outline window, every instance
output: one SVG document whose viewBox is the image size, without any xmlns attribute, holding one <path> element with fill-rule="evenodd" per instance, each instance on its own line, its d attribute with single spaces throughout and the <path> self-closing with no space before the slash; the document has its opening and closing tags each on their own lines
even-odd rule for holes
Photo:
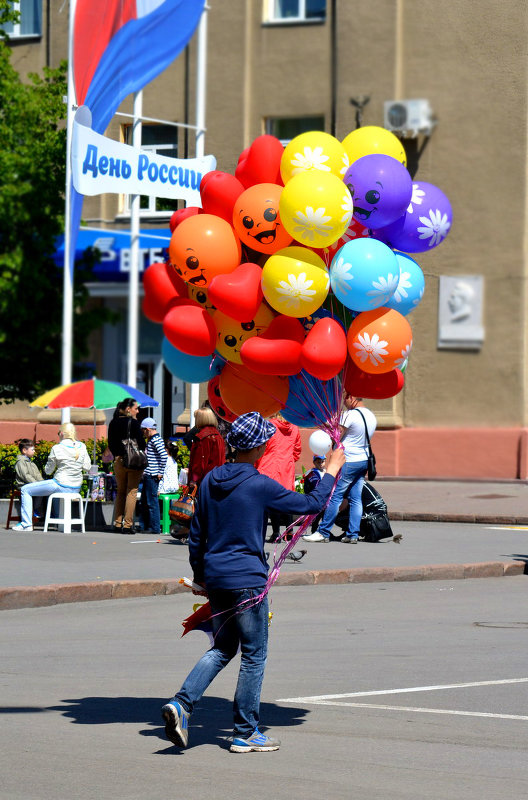
<svg viewBox="0 0 528 800">
<path fill-rule="evenodd" d="M 266 0 L 267 6 L 267 12 L 265 17 L 268 22 L 323 22 L 326 18 L 326 0 Z"/>
<path fill-rule="evenodd" d="M 12 4 L 14 9 L 20 12 L 20 18 L 18 23 L 6 23 L 4 26 L 6 33 L 12 38 L 28 37 L 41 35 L 42 14 L 42 4 L 41 0 L 14 0 Z"/>
<path fill-rule="evenodd" d="M 166 157 L 178 158 L 178 130 L 175 126 L 165 125 L 143 124 L 141 149 Z M 175 209 L 177 201 L 173 199 L 159 198 L 148 196 L 141 196 L 140 201 L 141 216 L 169 216 Z M 132 125 L 125 125 L 124 130 L 124 140 L 126 144 L 132 144 Z M 122 213 L 130 215 L 130 196 L 125 194 Z"/>
<path fill-rule="evenodd" d="M 324 119 L 324 115 L 317 116 L 284 118 L 268 118 L 266 121 L 266 132 L 280 139 L 281 143 L 285 146 L 294 138 L 302 133 L 314 130 L 325 131 Z"/>
</svg>

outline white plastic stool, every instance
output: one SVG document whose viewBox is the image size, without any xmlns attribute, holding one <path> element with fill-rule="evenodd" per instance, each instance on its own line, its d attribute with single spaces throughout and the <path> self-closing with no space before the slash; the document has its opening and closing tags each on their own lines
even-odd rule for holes
<svg viewBox="0 0 528 800">
<path fill-rule="evenodd" d="M 85 510 L 82 496 L 78 493 L 61 493 L 57 492 L 49 495 L 43 531 L 47 533 L 49 524 L 60 524 L 63 528 L 64 533 L 70 534 L 72 525 L 81 525 L 81 529 L 84 534 L 85 526 L 84 516 Z M 59 515 L 62 510 L 62 516 L 52 517 L 52 502 L 55 498 L 63 505 L 59 507 Z M 79 517 L 72 517 L 72 502 L 79 502 Z"/>
</svg>

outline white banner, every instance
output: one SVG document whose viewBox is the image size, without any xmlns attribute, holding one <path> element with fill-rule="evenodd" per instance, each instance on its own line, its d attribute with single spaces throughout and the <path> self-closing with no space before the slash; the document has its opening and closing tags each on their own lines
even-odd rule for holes
<svg viewBox="0 0 528 800">
<path fill-rule="evenodd" d="M 134 194 L 185 200 L 188 205 L 201 207 L 199 188 L 203 175 L 216 168 L 216 158 L 211 155 L 190 159 L 178 159 L 165 157 L 120 143 L 94 132 L 91 127 L 91 111 L 85 106 L 81 106 L 76 113 L 73 125 L 72 148 L 72 174 L 74 187 L 79 193 L 90 196 L 106 193 Z"/>
</svg>

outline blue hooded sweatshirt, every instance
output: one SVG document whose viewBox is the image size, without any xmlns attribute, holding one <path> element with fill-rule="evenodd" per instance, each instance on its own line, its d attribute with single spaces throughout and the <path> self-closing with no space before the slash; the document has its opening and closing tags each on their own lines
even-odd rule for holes
<svg viewBox="0 0 528 800">
<path fill-rule="evenodd" d="M 307 495 L 288 490 L 272 479 L 259 473 L 250 463 L 227 463 L 208 472 L 201 484 L 189 536 L 189 560 L 194 573 L 194 580 L 205 584 L 208 589 L 230 589 L 253 588 L 264 586 L 267 580 L 268 568 L 264 552 L 264 545 L 268 510 L 301 515 L 318 513 L 323 507 L 330 494 L 334 481 L 331 475 L 325 474 L 313 492 Z"/>
</svg>

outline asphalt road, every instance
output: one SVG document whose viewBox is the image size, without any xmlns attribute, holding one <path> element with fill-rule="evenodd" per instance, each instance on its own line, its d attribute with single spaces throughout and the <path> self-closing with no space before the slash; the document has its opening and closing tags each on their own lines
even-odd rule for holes
<svg viewBox="0 0 528 800">
<path fill-rule="evenodd" d="M 231 665 L 215 680 L 192 719 L 189 750 L 179 751 L 165 740 L 158 707 L 173 693 L 206 646 L 206 636 L 198 631 L 180 640 L 181 620 L 191 611 L 191 595 L 86 603 L 2 612 L 0 630 L 2 709 L 0 732 L 0 797 L 10 800 L 106 800 L 158 800 L 168 798 L 236 800 L 336 798 L 434 800 L 499 800 L 528 797 L 528 731 L 526 637 L 528 618 L 525 577 L 467 581 L 274 588 L 270 654 L 263 693 L 262 720 L 284 742 L 279 752 L 237 755 L 227 752 L 236 665 Z"/>
</svg>

